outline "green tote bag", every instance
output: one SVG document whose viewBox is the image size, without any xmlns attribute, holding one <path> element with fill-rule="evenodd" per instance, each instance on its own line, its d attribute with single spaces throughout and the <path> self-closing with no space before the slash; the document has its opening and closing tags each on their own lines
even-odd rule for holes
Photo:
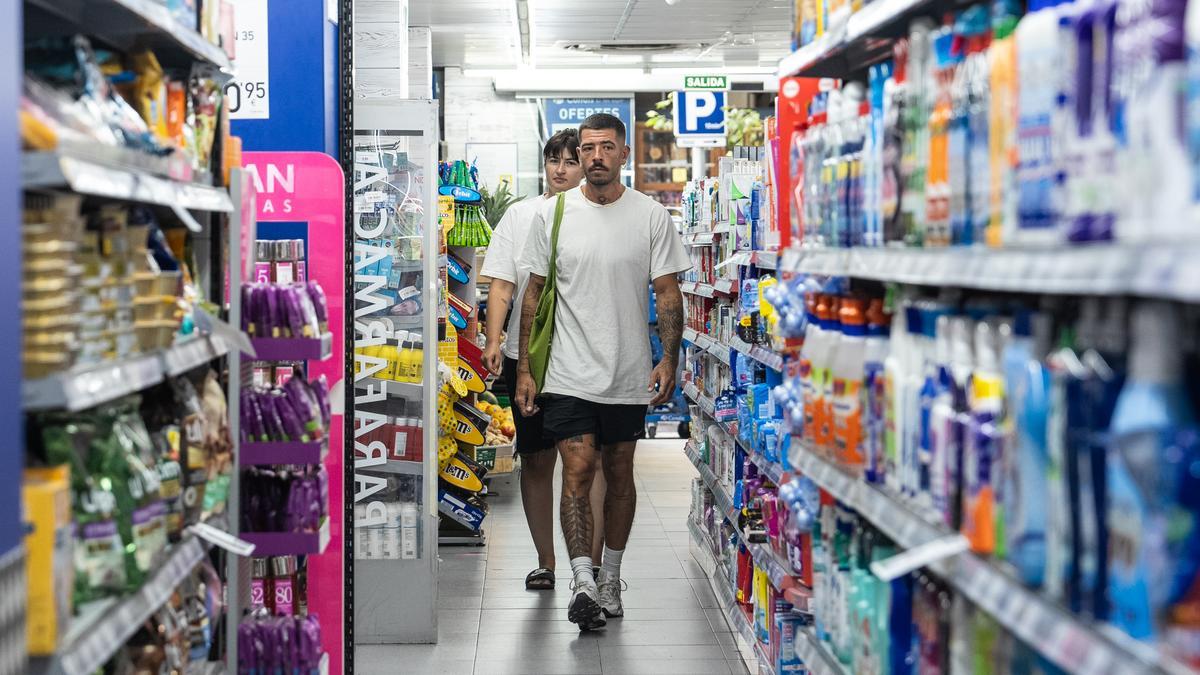
<svg viewBox="0 0 1200 675">
<path fill-rule="evenodd" d="M 542 391 L 548 366 L 554 329 L 557 294 L 556 287 L 556 265 L 558 237 L 564 209 L 565 194 L 558 195 L 551 237 L 551 249 L 548 273 L 539 298 L 528 344 L 528 356 L 530 371 L 537 386 L 538 393 Z"/>
</svg>

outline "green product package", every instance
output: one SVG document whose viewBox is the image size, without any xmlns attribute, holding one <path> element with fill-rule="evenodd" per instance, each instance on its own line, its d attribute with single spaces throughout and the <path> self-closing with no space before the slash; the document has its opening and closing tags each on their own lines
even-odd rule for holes
<svg viewBox="0 0 1200 675">
<path fill-rule="evenodd" d="M 48 462 L 53 465 L 65 464 L 70 465 L 73 512 L 75 527 L 74 565 L 76 570 L 73 594 L 75 606 L 124 592 L 126 587 L 125 548 L 117 523 L 120 516 L 110 478 L 91 473 L 89 465 L 100 431 L 95 420 L 88 415 L 76 420 L 57 419 L 50 417 L 41 420 L 41 435 Z"/>
<path fill-rule="evenodd" d="M 557 199 L 551 237 L 551 249 L 548 273 L 538 303 L 528 343 L 528 358 L 530 371 L 537 386 L 538 393 L 542 391 L 549 362 L 554 328 L 557 296 L 556 285 L 557 244 L 565 203 L 565 195 L 560 193 Z"/>
</svg>

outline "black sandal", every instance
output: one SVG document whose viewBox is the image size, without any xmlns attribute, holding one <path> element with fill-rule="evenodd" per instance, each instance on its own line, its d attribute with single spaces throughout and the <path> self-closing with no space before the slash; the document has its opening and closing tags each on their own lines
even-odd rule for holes
<svg viewBox="0 0 1200 675">
<path fill-rule="evenodd" d="M 525 586 L 527 590 L 553 590 L 555 587 L 555 576 L 554 571 L 547 568 L 538 568 L 529 573 L 525 580 Z"/>
</svg>

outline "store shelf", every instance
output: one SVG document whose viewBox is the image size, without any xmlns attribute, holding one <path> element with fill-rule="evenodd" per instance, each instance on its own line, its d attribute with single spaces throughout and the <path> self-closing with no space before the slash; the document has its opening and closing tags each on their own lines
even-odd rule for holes
<svg viewBox="0 0 1200 675">
<path fill-rule="evenodd" d="M 121 598 L 111 598 L 90 603 L 79 608 L 78 616 L 73 619 L 57 653 L 54 657 L 30 659 L 28 672 L 34 675 L 86 675 L 100 669 L 111 657 L 146 621 L 150 616 L 167 602 L 176 588 L 206 556 L 206 546 L 196 536 L 186 536 L 181 542 L 173 546 L 151 577 L 134 594 Z"/>
<path fill-rule="evenodd" d="M 842 666 L 828 651 L 825 646 L 818 638 L 813 627 L 809 626 L 801 629 L 796 634 L 794 643 L 797 654 L 807 667 L 810 675 L 849 675 L 849 671 L 845 670 Z"/>
<path fill-rule="evenodd" d="M 27 411 L 62 409 L 73 412 L 87 409 L 151 387 L 163 381 L 165 377 L 179 375 L 229 352 L 228 344 L 218 338 L 200 337 L 158 352 L 138 355 L 122 360 L 79 367 L 42 378 L 22 381 L 22 394 L 23 408 Z"/>
<path fill-rule="evenodd" d="M 773 251 L 738 251 L 733 254 L 727 259 L 721 262 L 718 266 L 733 265 L 746 267 L 753 266 L 762 269 L 775 270 L 777 266 L 777 253 Z"/>
<path fill-rule="evenodd" d="M 734 637 L 746 668 L 751 672 L 757 672 L 758 665 L 754 647 L 757 641 L 754 635 L 747 617 L 739 608 L 733 598 L 732 581 L 725 566 L 714 557 L 714 546 L 710 538 L 702 532 L 697 524 L 689 517 L 688 526 L 692 542 L 691 551 L 696 562 L 705 573 L 708 584 L 717 599 L 727 624 Z"/>
<path fill-rule="evenodd" d="M 714 289 L 711 285 L 693 281 L 685 281 L 680 284 L 681 291 L 686 294 L 709 298 L 714 298 Z"/>
<path fill-rule="evenodd" d="M 796 584 L 792 579 L 798 575 L 792 570 L 790 563 L 781 557 L 772 549 L 768 543 L 753 543 L 747 545 L 755 564 L 767 574 L 771 583 L 777 590 L 782 591 Z"/>
<path fill-rule="evenodd" d="M 939 4 L 933 0 L 876 0 L 848 17 L 831 16 L 827 22 L 827 33 L 821 38 L 789 54 L 779 63 L 778 76 L 782 78 L 800 75 L 834 77 L 845 76 L 885 57 L 890 54 L 890 43 L 873 38 L 898 35 L 904 33 L 910 19 L 922 13 L 927 13 Z"/>
<path fill-rule="evenodd" d="M 721 512 L 722 516 L 732 524 L 736 530 L 739 526 L 739 512 L 734 506 L 733 501 L 726 488 L 716 476 L 708 465 L 701 458 L 690 440 L 685 449 L 685 454 L 699 472 L 702 480 L 713 495 L 714 499 L 714 506 Z"/>
<path fill-rule="evenodd" d="M 784 357 L 780 354 L 760 345 L 752 345 L 742 340 L 735 335 L 731 337 L 730 344 L 730 348 L 774 370 L 782 372 L 784 363 Z"/>
<path fill-rule="evenodd" d="M 329 518 L 325 518 L 317 532 L 242 532 L 239 536 L 244 540 L 255 545 L 254 556 L 259 557 L 294 555 L 310 555 L 324 553 L 330 541 L 331 536 Z"/>
<path fill-rule="evenodd" d="M 1128 673 L 1187 673 L 1191 671 L 1145 644 L 1139 643 L 1112 629 L 1089 624 L 1041 595 L 1023 586 L 1019 581 L 990 562 L 970 553 L 964 553 L 935 564 L 931 568 L 959 593 L 993 618 L 1008 631 L 1062 668 L 1083 675 L 1120 675 Z M 800 441 L 794 441 L 791 450 L 792 464 L 828 492 L 867 519 L 902 548 L 909 549 L 952 534 L 948 528 L 926 521 L 902 500 L 852 476 L 810 451 Z"/>
<path fill-rule="evenodd" d="M 134 163 L 151 162 L 155 159 L 150 157 L 140 158 L 138 153 L 118 148 L 97 146 L 85 151 L 77 149 L 23 153 L 21 163 L 23 189 L 56 188 L 68 188 L 80 194 L 171 207 L 217 212 L 232 212 L 233 205 L 228 192 L 224 189 L 205 184 L 174 180 L 151 172 Z"/>
<path fill-rule="evenodd" d="M 164 3 L 154 0 L 91 0 L 83 1 L 45 0 L 26 0 L 26 4 L 41 9 L 58 25 L 55 29 L 55 34 L 81 33 L 92 36 L 113 47 L 127 49 L 139 46 L 149 46 L 161 51 L 173 51 L 185 56 L 187 60 L 196 59 L 212 64 L 225 71 L 231 71 L 230 61 L 222 48 L 209 42 L 193 27 L 187 26 L 173 18 Z"/>
<path fill-rule="evenodd" d="M 166 375 L 172 377 L 181 375 L 193 369 L 201 366 L 216 358 L 224 356 L 230 351 L 229 345 L 223 339 L 213 336 L 205 336 L 191 339 L 162 352 L 163 365 Z"/>
<path fill-rule="evenodd" d="M 407 400 L 420 400 L 424 392 L 424 385 L 419 383 L 404 382 L 379 378 L 370 377 L 357 380 L 354 384 L 356 389 L 370 389 L 377 394 L 384 392 L 388 398 L 399 398 Z"/>
<path fill-rule="evenodd" d="M 316 338 L 252 338 L 251 341 L 256 353 L 254 360 L 274 361 L 324 360 L 332 354 L 332 334 L 326 333 Z"/>
<path fill-rule="evenodd" d="M 715 240 L 716 233 L 710 231 L 706 232 L 683 233 L 682 237 L 685 244 L 694 247 L 711 246 Z"/>
<path fill-rule="evenodd" d="M 240 466 L 289 464 L 318 464 L 323 462 L 328 453 L 328 444 L 327 440 L 311 442 L 283 442 L 241 443 L 239 447 L 239 462 Z"/>
<path fill-rule="evenodd" d="M 371 466 L 362 466 L 359 471 L 419 476 L 424 475 L 424 464 L 418 461 L 398 460 L 387 460 L 385 463 Z"/>
<path fill-rule="evenodd" d="M 758 661 L 758 675 L 776 675 L 773 663 L 767 655 L 764 647 L 761 642 L 756 642 L 754 647 L 755 655 Z"/>
<path fill-rule="evenodd" d="M 1200 244 L 1181 243 L 1172 245 L 1099 244 L 1038 250 L 1032 249 L 943 248 L 937 249 L 875 248 L 790 250 L 784 254 L 781 268 L 791 272 L 829 276 L 845 276 L 889 282 L 942 287 L 946 286 L 1039 294 L 1132 295 L 1200 302 L 1200 267 L 1194 264 L 1200 254 Z"/>
<path fill-rule="evenodd" d="M 695 402 L 700 408 L 704 412 L 711 417 L 715 414 L 715 404 L 712 399 L 702 395 L 698 389 L 694 384 L 689 382 L 684 385 L 683 390 L 684 395 Z"/>
</svg>

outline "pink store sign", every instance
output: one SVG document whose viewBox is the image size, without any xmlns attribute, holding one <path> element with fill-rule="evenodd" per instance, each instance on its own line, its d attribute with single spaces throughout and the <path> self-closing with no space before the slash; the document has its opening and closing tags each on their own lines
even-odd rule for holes
<svg viewBox="0 0 1200 675">
<path fill-rule="evenodd" d="M 333 354 L 323 361 L 309 362 L 310 378 L 325 376 L 329 382 L 333 412 L 329 440 L 329 453 L 324 463 L 329 477 L 329 504 L 331 540 L 324 553 L 308 557 L 308 587 L 309 611 L 321 617 L 323 648 L 329 654 L 330 675 L 341 675 L 343 660 L 344 551 L 343 504 L 344 469 L 343 464 L 344 444 L 343 427 L 345 356 L 345 188 L 344 175 L 338 162 L 327 154 L 313 152 L 248 152 L 243 154 L 243 163 L 257 192 L 257 222 L 307 223 L 307 276 L 322 285 L 328 300 L 329 328 L 333 338 Z"/>
</svg>

